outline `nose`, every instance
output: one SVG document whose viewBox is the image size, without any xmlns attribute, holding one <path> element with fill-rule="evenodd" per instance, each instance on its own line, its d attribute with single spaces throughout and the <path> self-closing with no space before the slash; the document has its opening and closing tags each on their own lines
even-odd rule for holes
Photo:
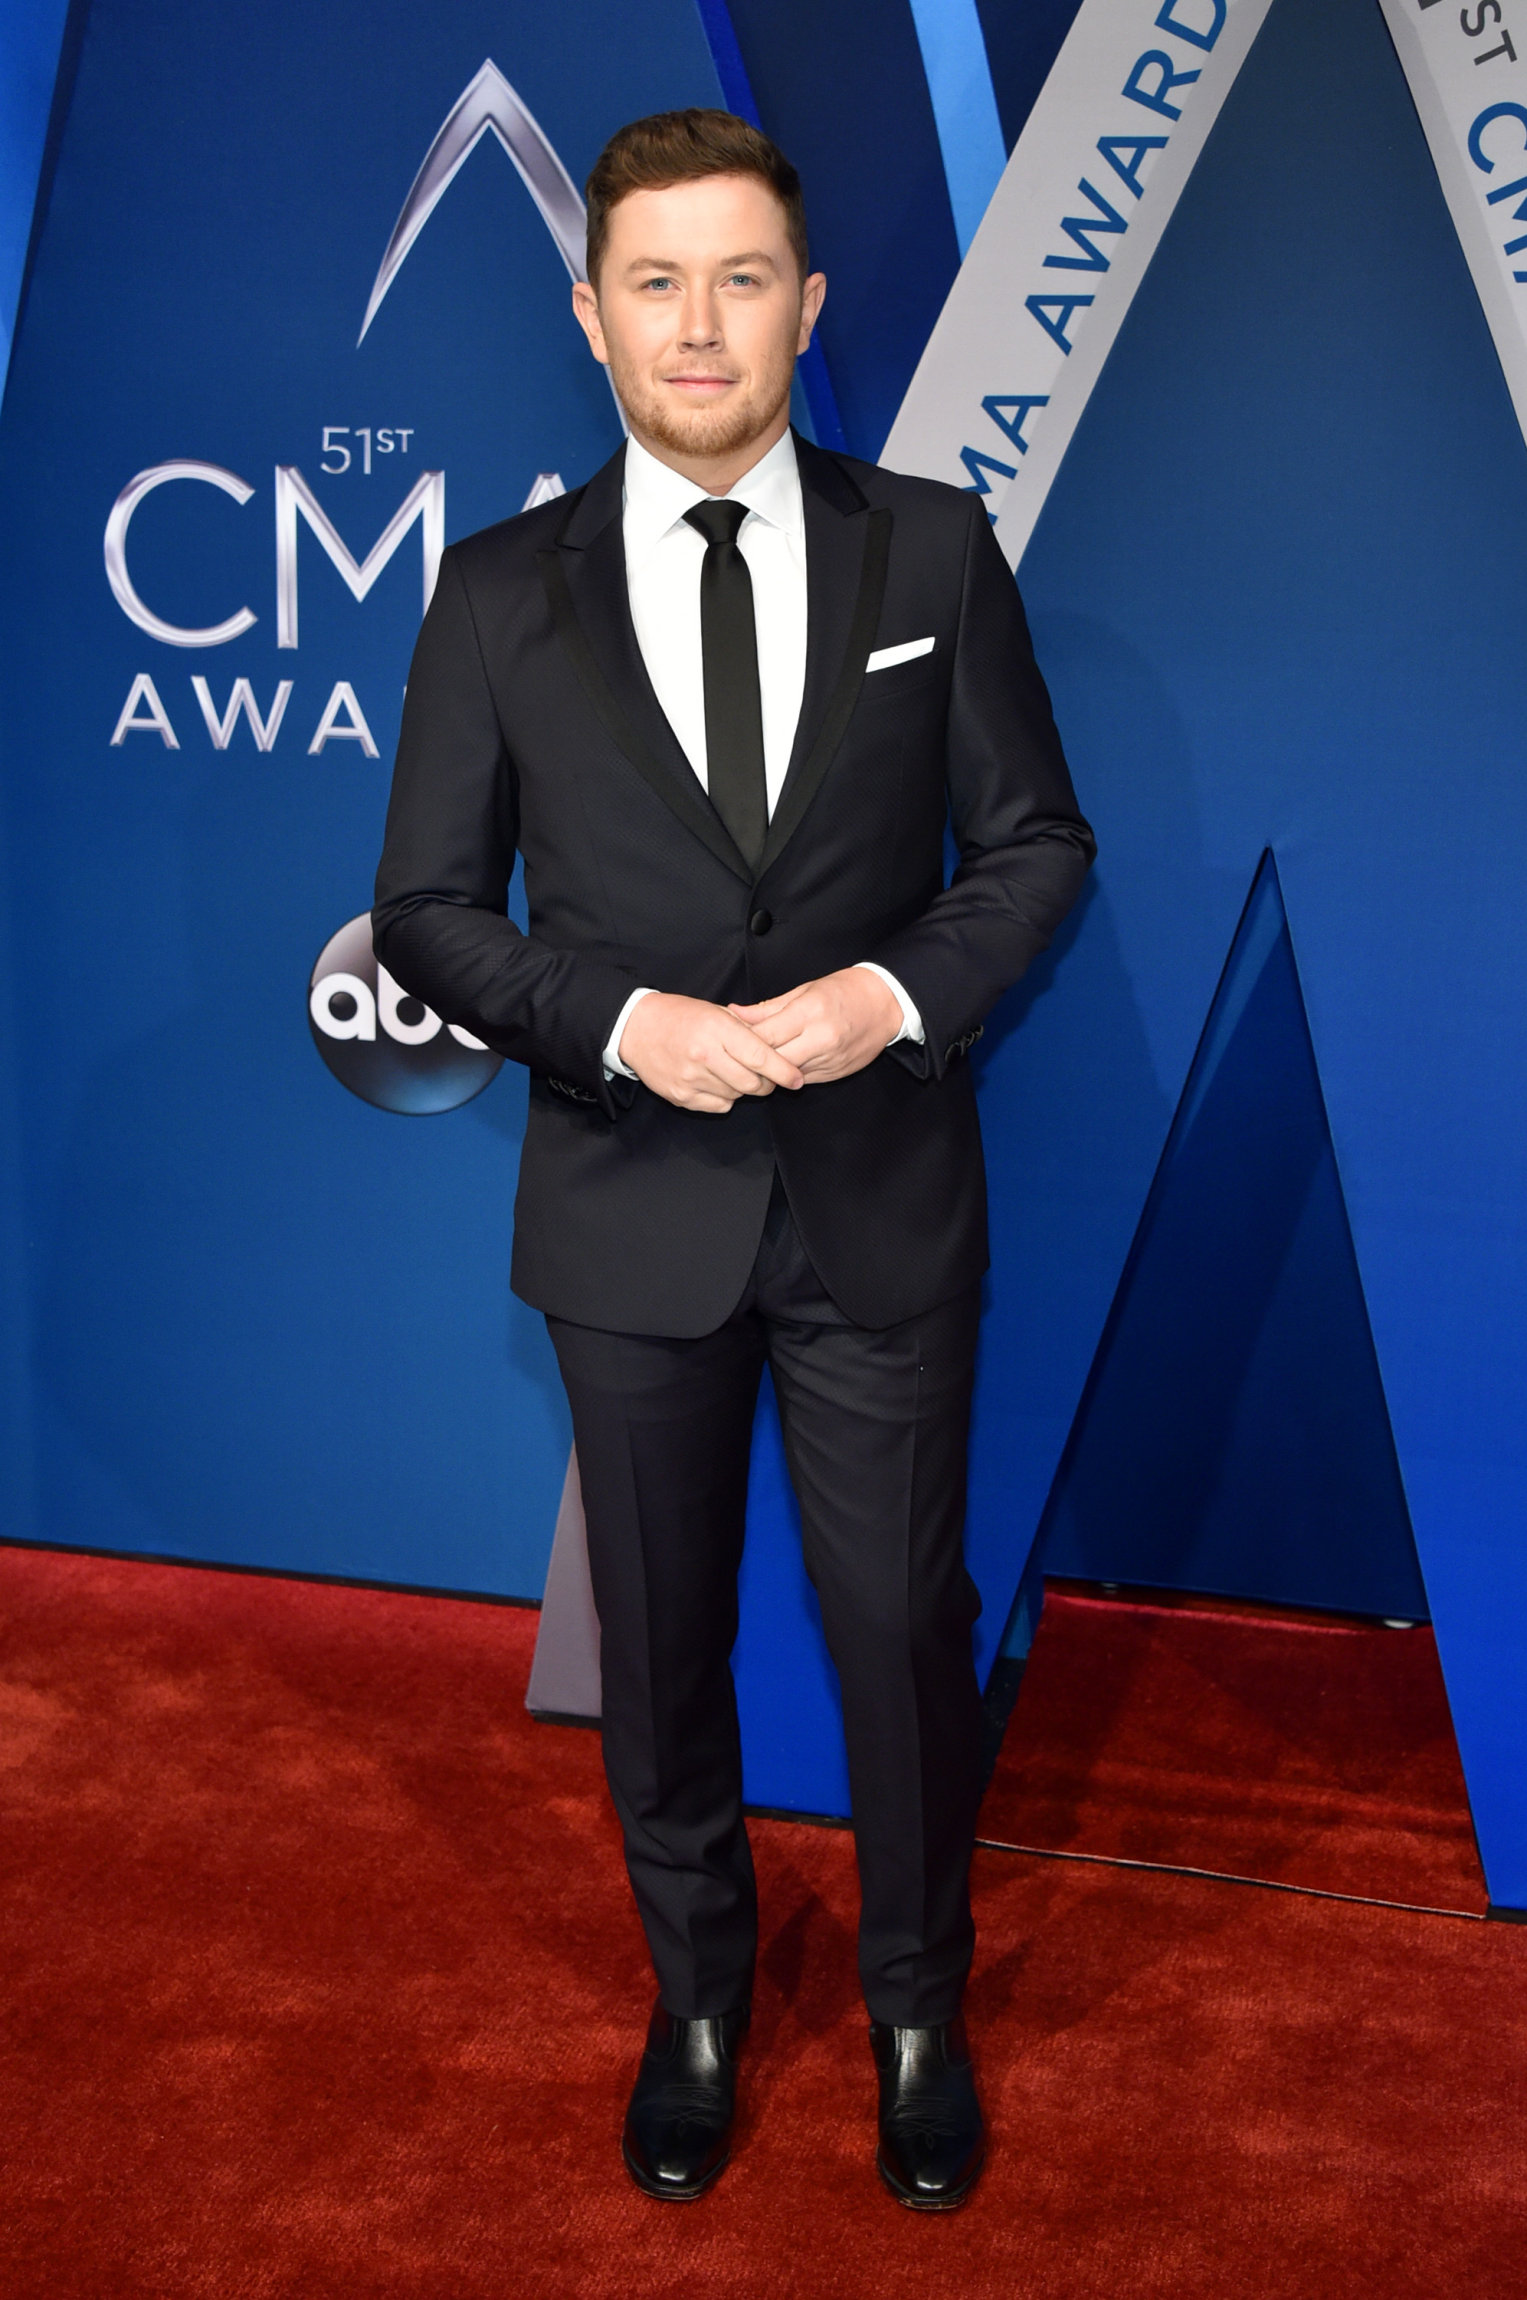
<svg viewBox="0 0 1527 2300">
<path fill-rule="evenodd" d="M 680 345 L 685 350 L 700 351 L 718 348 L 722 340 L 718 309 L 713 295 L 706 289 L 695 286 L 686 297 L 681 319 Z"/>
</svg>

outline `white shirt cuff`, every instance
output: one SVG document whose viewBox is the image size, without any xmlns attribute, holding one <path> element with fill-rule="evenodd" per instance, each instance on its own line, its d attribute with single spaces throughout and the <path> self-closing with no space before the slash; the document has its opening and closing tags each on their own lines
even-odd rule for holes
<svg viewBox="0 0 1527 2300">
<path fill-rule="evenodd" d="M 925 1043 L 924 1025 L 918 1009 L 898 979 L 886 969 L 873 961 L 855 962 L 879 977 L 895 996 L 902 1011 L 902 1026 L 888 1044 L 892 1045 L 905 1041 L 921 1044 Z"/>
<path fill-rule="evenodd" d="M 637 1074 L 621 1061 L 618 1050 L 626 1025 L 635 1006 L 641 999 L 649 994 L 653 986 L 642 986 L 632 992 L 621 1009 L 603 1052 L 603 1068 L 606 1079 L 618 1076 L 633 1080 L 637 1079 Z"/>
<path fill-rule="evenodd" d="M 880 978 L 896 998 L 902 1014 L 902 1025 L 888 1044 L 907 1042 L 925 1044 L 925 1030 L 919 1010 L 897 978 L 888 970 L 871 960 L 857 963 Z M 620 1076 L 635 1081 L 637 1074 L 620 1059 L 618 1049 L 629 1018 L 637 1003 L 651 992 L 653 986 L 640 986 L 632 992 L 621 1009 L 603 1051 L 603 1067 L 606 1078 Z"/>
</svg>

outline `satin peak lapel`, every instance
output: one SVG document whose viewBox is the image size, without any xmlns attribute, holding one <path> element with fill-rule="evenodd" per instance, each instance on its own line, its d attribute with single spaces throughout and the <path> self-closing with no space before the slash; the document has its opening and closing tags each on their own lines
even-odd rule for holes
<svg viewBox="0 0 1527 2300">
<path fill-rule="evenodd" d="M 629 607 L 621 516 L 622 450 L 588 485 L 556 546 L 538 554 L 554 623 L 596 713 L 623 755 L 684 825 L 730 870 L 750 884 L 754 877 L 711 804 L 659 704 L 642 659 Z"/>
</svg>

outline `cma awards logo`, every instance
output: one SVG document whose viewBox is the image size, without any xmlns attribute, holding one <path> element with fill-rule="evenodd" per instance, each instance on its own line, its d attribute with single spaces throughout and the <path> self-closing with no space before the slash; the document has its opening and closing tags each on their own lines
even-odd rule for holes
<svg viewBox="0 0 1527 2300">
<path fill-rule="evenodd" d="M 489 59 L 463 91 L 439 130 L 407 194 L 371 289 L 358 340 L 364 341 L 393 282 L 436 207 L 477 144 L 490 132 L 512 160 L 574 281 L 585 270 L 586 209 L 551 143 L 507 79 Z M 425 469 L 405 495 L 363 558 L 355 554 L 298 466 L 278 464 L 274 471 L 276 638 L 278 652 L 299 647 L 298 538 L 304 525 L 356 601 L 363 603 L 415 525 L 422 543 L 423 607 L 432 595 L 445 540 L 445 472 Z M 173 457 L 138 472 L 120 492 L 105 523 L 104 562 L 108 585 L 126 619 L 161 645 L 184 650 L 218 649 L 242 639 L 260 619 L 247 604 L 211 623 L 188 625 L 172 622 L 142 596 L 130 567 L 128 535 L 140 506 L 166 484 L 191 482 L 216 489 L 244 508 L 257 489 L 237 473 L 201 458 Z M 213 749 L 227 752 L 243 717 L 259 753 L 272 752 L 288 718 L 295 680 L 279 680 L 269 706 L 262 710 L 248 676 L 234 679 L 225 705 L 205 677 L 193 675 L 189 684 Z M 322 425 L 322 469 L 332 477 L 354 471 L 369 475 L 409 458 L 415 427 Z M 147 669 L 135 675 L 109 741 L 119 749 L 134 735 L 156 737 L 167 751 L 181 750 L 180 733 L 158 682 Z M 380 755 L 354 682 L 335 681 L 306 748 L 317 757 L 332 743 L 351 744 L 367 759 Z M 564 492 L 558 473 L 537 473 L 524 508 Z"/>
<path fill-rule="evenodd" d="M 314 1040 L 329 1070 L 352 1092 L 383 1110 L 414 1114 L 449 1111 L 483 1091 L 502 1061 L 476 1037 L 407 995 L 373 958 L 369 918 L 349 921 L 324 947 L 309 983 L 309 1016 Z M 447 114 L 405 198 L 373 283 L 356 344 L 363 343 L 398 273 L 438 204 L 479 142 L 490 134 L 513 163 L 573 280 L 582 279 L 586 258 L 586 210 L 546 134 L 492 59 L 485 62 Z M 279 463 L 275 469 L 275 633 L 278 652 L 299 647 L 298 543 L 303 527 L 360 604 L 416 525 L 422 546 L 422 608 L 429 606 L 445 541 L 445 472 L 421 472 L 363 557 L 354 552 L 300 469 Z M 174 457 L 136 473 L 111 506 L 104 537 L 105 573 L 114 598 L 128 620 L 162 647 L 213 650 L 241 640 L 260 618 L 247 604 L 215 621 L 192 625 L 172 622 L 141 595 L 129 565 L 130 526 L 140 506 L 162 486 L 190 482 L 216 489 L 244 508 L 257 490 L 237 473 L 198 458 Z M 225 703 L 200 674 L 188 682 L 213 750 L 228 752 L 244 720 L 258 752 L 268 755 L 296 714 L 288 711 L 297 682 L 283 677 L 263 710 L 248 675 L 234 677 Z M 331 475 L 398 469 L 416 435 L 412 427 L 322 426 L 322 469 Z M 335 681 L 305 748 L 311 757 L 338 743 L 371 760 L 380 755 L 355 683 Z M 155 736 L 168 752 L 182 749 L 167 695 L 148 669 L 135 675 L 109 741 L 120 750 L 133 736 Z M 563 493 L 561 476 L 545 470 L 534 478 L 525 509 Z"/>
<path fill-rule="evenodd" d="M 307 1008 L 314 1041 L 328 1069 L 349 1090 L 376 1107 L 401 1114 L 436 1114 L 456 1108 L 479 1094 L 497 1074 L 503 1059 L 460 1024 L 445 1025 L 433 1010 L 404 991 L 374 957 L 370 916 L 365 913 L 349 921 L 326 943 L 312 971 Z"/>
</svg>

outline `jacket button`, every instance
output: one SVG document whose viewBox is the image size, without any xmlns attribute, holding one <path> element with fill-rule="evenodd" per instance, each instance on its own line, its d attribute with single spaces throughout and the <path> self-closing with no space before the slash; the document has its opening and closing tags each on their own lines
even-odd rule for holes
<svg viewBox="0 0 1527 2300">
<path fill-rule="evenodd" d="M 756 936 L 763 936 L 768 934 L 774 924 L 771 912 L 765 908 L 758 908 L 751 916 L 748 923 L 750 932 Z"/>
</svg>

